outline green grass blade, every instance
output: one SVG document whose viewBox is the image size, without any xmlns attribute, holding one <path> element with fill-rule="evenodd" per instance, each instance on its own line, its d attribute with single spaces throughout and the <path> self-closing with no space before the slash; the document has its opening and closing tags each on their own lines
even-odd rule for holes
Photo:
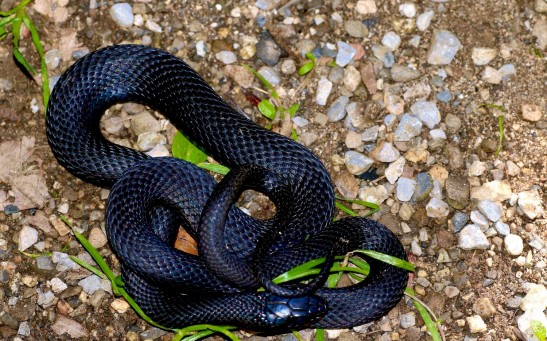
<svg viewBox="0 0 547 341">
<path fill-rule="evenodd" d="M 208 155 L 200 149 L 195 145 L 185 136 L 181 132 L 177 131 L 174 136 L 171 150 L 174 157 L 196 164 L 206 162 Z"/>
<path fill-rule="evenodd" d="M 36 74 L 36 70 L 29 64 L 21 53 L 19 49 L 20 36 L 20 32 L 22 23 L 22 17 L 16 16 L 12 22 L 13 46 L 13 54 L 16 59 L 28 72 L 32 74 Z"/>
<path fill-rule="evenodd" d="M 356 250 L 351 253 L 360 253 L 372 258 L 376 259 L 391 265 L 413 272 L 415 271 L 415 265 L 405 260 L 392 256 L 381 253 L 376 251 L 368 250 Z"/>
<path fill-rule="evenodd" d="M 40 41 L 39 35 L 37 30 L 34 24 L 26 12 L 24 8 L 22 9 L 23 17 L 23 21 L 31 33 L 31 37 L 34 45 L 40 57 L 41 67 L 42 86 L 42 90 L 43 102 L 45 110 L 47 110 L 47 106 L 49 101 L 50 92 L 49 85 L 49 79 L 46 61 L 43 47 Z"/>
<path fill-rule="evenodd" d="M 290 270 L 280 275 L 273 279 L 273 282 L 277 284 L 282 283 L 296 279 L 301 278 L 301 274 L 306 272 L 315 267 L 325 262 L 325 258 L 323 257 L 305 263 L 293 268 Z"/>
<path fill-rule="evenodd" d="M 347 214 L 354 217 L 359 216 L 359 214 L 342 204 L 338 202 L 335 202 L 335 207 Z"/>
<path fill-rule="evenodd" d="M 426 307 L 419 302 L 415 299 L 413 299 L 413 303 L 416 309 L 417 309 L 425 324 L 427 329 L 432 337 L 433 341 L 442 341 L 443 339 L 440 334 L 436 324 L 431 317 L 426 308 Z M 414 290 L 408 288 L 404 290 L 411 298 L 415 296 Z"/>
<path fill-rule="evenodd" d="M 299 68 L 298 73 L 301 76 L 305 75 L 311 71 L 315 67 L 315 63 L 310 61 L 310 62 L 305 63 L 304 65 Z"/>
<path fill-rule="evenodd" d="M 300 105 L 299 103 L 295 103 L 287 109 L 291 117 L 295 117 L 294 116 L 300 107 Z"/>
<path fill-rule="evenodd" d="M 209 163 L 201 162 L 203 163 L 198 163 L 197 166 L 203 169 L 223 175 L 225 175 L 231 170 L 227 167 L 222 165 Z"/>
<path fill-rule="evenodd" d="M 0 16 L 2 17 L 6 17 L 11 15 L 17 12 L 21 9 L 25 7 L 26 5 L 32 1 L 33 0 L 23 0 L 22 2 L 10 10 L 5 12 L 0 11 Z"/>
<path fill-rule="evenodd" d="M 351 257 L 347 260 L 350 262 L 361 269 L 366 272 L 366 274 L 367 276 L 370 270 L 370 266 L 367 262 L 360 258 L 355 257 Z"/>
<path fill-rule="evenodd" d="M 273 86 L 257 71 L 248 65 L 247 64 L 243 64 L 243 66 L 255 75 L 270 92 L 273 98 L 274 97 L 275 99 L 279 99 L 279 97 Z"/>
<path fill-rule="evenodd" d="M 292 330 L 292 333 L 297 340 L 300 341 L 305 341 L 303 337 L 300 335 L 298 331 L 294 330 Z"/>
<path fill-rule="evenodd" d="M 317 329 L 316 330 L 316 341 L 324 341 L 325 339 L 325 332 L 323 328 L 319 328 Z"/>
<path fill-rule="evenodd" d="M 367 213 L 362 217 L 367 217 L 375 213 L 380 211 L 380 206 L 374 203 L 368 202 L 362 200 L 356 199 L 349 199 L 338 196 L 335 196 L 336 200 L 343 201 L 360 205 L 367 208 L 371 209 L 372 211 Z M 348 210 L 350 209 L 346 207 Z M 354 214 L 356 214 L 355 211 Z"/>
<path fill-rule="evenodd" d="M 108 278 L 101 270 L 96 268 L 90 264 L 74 256 L 71 255 L 68 257 L 81 266 L 85 268 L 94 274 L 98 276 L 103 279 L 108 279 Z"/>
<path fill-rule="evenodd" d="M 503 143 L 504 134 L 503 115 L 499 115 L 498 117 L 498 121 L 499 137 L 498 147 L 494 155 L 496 157 L 498 156 L 502 149 Z"/>
<path fill-rule="evenodd" d="M 276 109 L 274 105 L 267 99 L 262 99 L 258 105 L 258 110 L 266 117 L 271 120 L 275 119 L 276 115 Z"/>
</svg>

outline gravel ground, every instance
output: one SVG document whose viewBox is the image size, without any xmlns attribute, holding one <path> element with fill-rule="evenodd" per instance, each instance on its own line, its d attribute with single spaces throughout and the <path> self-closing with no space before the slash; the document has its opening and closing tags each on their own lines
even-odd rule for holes
<svg viewBox="0 0 547 341">
<path fill-rule="evenodd" d="M 529 329 L 531 319 L 546 324 L 547 226 L 545 211 L 547 168 L 545 50 L 547 43 L 547 1 L 423 1 L 415 2 L 367 0 L 240 1 L 157 1 L 139 0 L 126 4 L 103 1 L 36 0 L 27 8 L 39 31 L 46 52 L 49 74 L 53 81 L 73 62 L 90 51 L 116 43 L 139 43 L 163 48 L 186 60 L 227 100 L 261 125 L 270 124 L 253 105 L 252 98 L 265 98 L 264 87 L 241 64 L 250 64 L 273 84 L 285 108 L 299 102 L 300 108 L 291 122 L 273 121 L 273 129 L 289 135 L 294 128 L 299 141 L 315 152 L 328 167 L 339 195 L 378 203 L 383 210 L 373 216 L 397 233 L 418 268 L 409 285 L 439 317 L 446 340 L 535 340 Z M 109 284 L 69 261 L 67 254 L 90 259 L 55 213 L 65 213 L 86 235 L 115 270 L 119 265 L 109 248 L 104 233 L 104 208 L 108 192 L 81 182 L 58 165 L 47 146 L 39 86 L 14 64 L 11 36 L 0 45 L 0 325 L 1 340 L 52 340 L 93 339 L 126 340 L 170 339 L 173 335 L 147 325 L 124 302 L 112 295 Z M 160 115 L 133 103 L 113 107 L 101 122 L 106 136 L 112 141 L 158 155 L 169 155 L 174 128 Z M 328 332 L 329 338 L 344 340 L 430 340 L 420 316 L 406 299 L 379 322 L 349 330 Z M 254 214 L 268 214 L 269 203 L 264 197 L 245 205 Z M 296 70 L 306 62 L 305 53 L 314 53 L 317 64 L 309 74 L 300 77 Z M 33 57 L 28 31 L 23 30 L 22 53 Z M 503 117 L 503 141 L 499 154 L 499 116 Z M 14 1 L 2 1 L 0 11 L 14 7 Z M 241 338 L 258 339 L 262 337 L 241 333 Z M 293 341 L 292 334 L 273 338 Z M 313 332 L 302 332 L 303 338 L 313 338 Z M 32 258 L 18 251 L 40 255 Z"/>
</svg>

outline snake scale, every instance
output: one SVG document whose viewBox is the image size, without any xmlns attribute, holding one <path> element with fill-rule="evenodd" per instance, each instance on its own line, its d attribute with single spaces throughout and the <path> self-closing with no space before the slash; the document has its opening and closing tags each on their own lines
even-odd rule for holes
<svg viewBox="0 0 547 341">
<path fill-rule="evenodd" d="M 356 249 L 368 249 L 406 259 L 405 250 L 393 233 L 377 222 L 361 218 L 344 218 L 334 222 L 334 189 L 326 169 L 313 153 L 300 144 L 257 125 L 232 108 L 188 65 L 171 54 L 154 48 L 135 45 L 116 45 L 92 52 L 76 62 L 61 77 L 55 86 L 47 109 L 46 130 L 49 143 L 58 162 L 75 176 L 95 185 L 111 189 L 106 211 L 106 231 L 112 249 L 120 260 L 126 289 L 148 316 L 161 325 L 174 328 L 200 323 L 229 325 L 270 333 L 307 327 L 338 328 L 355 326 L 381 318 L 401 300 L 409 272 L 372 259 L 365 259 L 371 264 L 371 273 L 363 282 L 343 288 L 331 289 L 317 285 L 293 284 L 284 286 L 273 284 L 271 278 L 309 260 L 346 253 Z M 141 152 L 108 142 L 100 132 L 100 120 L 105 111 L 114 104 L 125 102 L 141 103 L 163 114 L 192 141 L 220 163 L 229 167 L 232 171 L 218 184 L 208 173 L 189 163 L 173 158 L 151 158 Z M 276 206 L 276 214 L 271 220 L 258 220 L 244 213 L 234 203 L 243 191 L 250 188 L 266 194 Z M 198 242 L 199 256 L 187 254 L 172 247 L 179 226 L 184 227 Z"/>
</svg>

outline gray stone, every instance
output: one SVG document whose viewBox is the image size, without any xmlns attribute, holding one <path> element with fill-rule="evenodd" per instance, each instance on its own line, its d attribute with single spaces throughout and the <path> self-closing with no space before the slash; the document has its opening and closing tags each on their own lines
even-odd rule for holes
<svg viewBox="0 0 547 341">
<path fill-rule="evenodd" d="M 149 151 L 151 150 L 158 145 L 163 144 L 163 146 L 167 142 L 166 138 L 162 134 L 154 132 L 146 132 L 144 133 L 143 133 L 138 136 L 137 145 L 138 149 L 142 151 Z"/>
<path fill-rule="evenodd" d="M 507 236 L 510 232 L 510 228 L 508 224 L 505 223 L 500 220 L 498 220 L 495 224 L 495 228 L 497 232 L 498 233 L 503 236 Z"/>
<path fill-rule="evenodd" d="M 425 200 L 432 190 L 434 186 L 433 180 L 429 174 L 425 172 L 416 174 L 416 181 L 417 185 L 411 201 L 420 201 Z"/>
<path fill-rule="evenodd" d="M 372 46 L 372 51 L 375 57 L 382 61 L 384 65 L 386 68 L 390 68 L 393 66 L 395 59 L 393 53 L 389 49 L 382 45 L 378 45 L 374 44 Z"/>
<path fill-rule="evenodd" d="M 53 305 L 54 303 L 55 297 L 52 291 L 47 291 L 43 293 L 42 292 L 38 292 L 37 304 L 41 307 L 43 308 L 47 308 Z"/>
<path fill-rule="evenodd" d="M 260 39 L 256 47 L 256 53 L 257 57 L 265 63 L 270 66 L 274 66 L 278 63 L 280 58 L 284 53 L 281 47 L 276 43 L 272 37 L 266 30 L 262 31 Z"/>
<path fill-rule="evenodd" d="M 413 114 L 419 117 L 424 124 L 429 128 L 432 129 L 440 122 L 441 118 L 439 110 L 434 102 L 423 101 L 419 101 L 412 105 L 410 109 Z"/>
<path fill-rule="evenodd" d="M 359 85 L 362 84 L 361 75 L 359 71 L 354 67 L 355 66 L 350 65 L 345 68 L 345 69 L 343 81 L 344 85 L 349 91 L 354 92 L 355 92 Z"/>
<path fill-rule="evenodd" d="M 400 201 L 405 202 L 410 200 L 416 186 L 416 180 L 402 177 L 397 181 L 397 189 L 396 187 L 397 199 Z"/>
<path fill-rule="evenodd" d="M 161 123 L 149 112 L 145 111 L 136 115 L 131 118 L 131 129 L 135 135 L 139 135 L 146 132 L 159 132 L 161 129 Z"/>
<path fill-rule="evenodd" d="M 21 322 L 18 328 L 17 334 L 19 335 L 26 336 L 30 336 L 31 332 L 31 330 L 29 322 L 25 321 L 24 321 L 22 322 Z"/>
<path fill-rule="evenodd" d="M 234 52 L 230 51 L 220 51 L 215 54 L 216 59 L 220 61 L 225 64 L 232 64 L 237 62 L 237 56 Z"/>
<path fill-rule="evenodd" d="M 502 215 L 502 211 L 500 207 L 494 203 L 490 201 L 486 200 L 482 200 L 478 203 L 477 207 L 482 214 L 487 217 L 490 221 L 495 222 L 496 222 L 500 219 Z"/>
<path fill-rule="evenodd" d="M 455 35 L 450 32 L 446 30 L 435 30 L 433 36 L 430 47 L 428 51 L 428 63 L 434 65 L 445 65 L 450 64 L 458 51 L 462 46 L 461 42 L 459 40 Z"/>
<path fill-rule="evenodd" d="M 406 163 L 406 159 L 405 158 L 401 156 L 387 167 L 384 174 L 385 174 L 387 180 L 392 184 L 394 184 L 403 172 L 405 163 Z"/>
<path fill-rule="evenodd" d="M 537 190 L 531 190 L 518 193 L 518 206 L 521 211 L 530 219 L 535 219 L 538 217 L 544 216 L 544 212 L 542 206 L 542 200 Z"/>
<path fill-rule="evenodd" d="M 406 329 L 407 328 L 412 327 L 416 324 L 415 315 L 413 312 L 409 312 L 411 313 L 402 314 L 400 318 L 400 323 L 401 327 Z"/>
<path fill-rule="evenodd" d="M 83 291 L 90 295 L 94 294 L 97 290 L 101 289 L 102 283 L 102 282 L 101 278 L 96 275 L 93 274 L 83 279 L 78 282 L 78 285 L 82 287 Z"/>
<path fill-rule="evenodd" d="M 467 178 L 453 175 L 449 175 L 445 183 L 445 185 L 447 196 L 447 201 L 449 205 L 457 209 L 462 209 L 466 207 L 469 201 L 469 196 L 470 186 Z"/>
<path fill-rule="evenodd" d="M 346 109 L 345 111 L 346 106 L 349 102 L 349 97 L 345 96 L 341 96 L 333 102 L 329 108 L 327 112 L 327 116 L 329 120 L 329 121 L 334 122 L 340 121 L 344 118 L 346 114 Z"/>
<path fill-rule="evenodd" d="M 457 233 L 461 231 L 467 222 L 468 218 L 467 214 L 464 213 L 459 211 L 456 211 L 452 219 L 453 224 L 454 228 L 454 233 Z"/>
<path fill-rule="evenodd" d="M 383 36 L 381 41 L 384 46 L 390 51 L 394 51 L 399 47 L 401 43 L 401 39 L 399 35 L 392 31 L 389 31 Z"/>
<path fill-rule="evenodd" d="M 368 29 L 361 21 L 355 20 L 349 20 L 345 22 L 344 26 L 347 33 L 351 36 L 357 38 L 363 38 L 367 36 L 368 34 Z"/>
<path fill-rule="evenodd" d="M 262 66 L 258 71 L 258 73 L 264 77 L 271 85 L 276 86 L 281 82 L 281 78 L 278 72 L 275 68 L 268 66 Z"/>
<path fill-rule="evenodd" d="M 405 82 L 416 79 L 421 75 L 419 71 L 403 65 L 398 64 L 394 64 L 391 69 L 391 78 L 396 82 Z"/>
<path fill-rule="evenodd" d="M 50 258 L 50 257 L 45 256 L 41 256 L 36 259 L 36 265 L 38 269 L 43 270 L 51 270 L 55 267 L 53 267 L 53 263 Z"/>
<path fill-rule="evenodd" d="M 361 153 L 354 151 L 347 151 L 344 157 L 344 161 L 347 168 L 352 174 L 357 175 L 361 174 L 367 171 L 374 162 L 374 160 Z"/>
<path fill-rule="evenodd" d="M 486 231 L 489 226 L 489 222 L 484 215 L 483 215 L 478 211 L 477 210 L 473 210 L 470 214 L 470 220 L 482 230 L 482 231 Z"/>
<path fill-rule="evenodd" d="M 398 126 L 394 134 L 394 140 L 398 142 L 404 142 L 409 141 L 420 134 L 422 129 L 422 122 L 417 118 L 408 114 L 403 114 L 399 122 Z"/>
<path fill-rule="evenodd" d="M 38 241 L 38 237 L 39 235 L 37 230 L 32 227 L 28 226 L 23 226 L 19 234 L 18 243 L 18 250 L 20 251 L 24 251 L 33 245 Z"/>
<path fill-rule="evenodd" d="M 356 53 L 356 49 L 350 45 L 344 42 L 338 40 L 337 44 L 338 48 L 338 52 L 336 56 L 336 60 L 335 61 L 337 65 L 341 67 L 345 67 L 347 65 L 352 61 L 353 57 Z"/>
<path fill-rule="evenodd" d="M 459 238 L 458 245 L 461 249 L 467 250 L 482 249 L 482 250 L 487 249 L 490 245 L 490 243 L 484 234 L 479 227 L 473 224 L 469 224 L 462 229 L 459 234 Z"/>
<path fill-rule="evenodd" d="M 53 49 L 48 51 L 44 54 L 44 58 L 46 62 L 47 68 L 49 70 L 55 70 L 59 65 L 61 61 L 61 52 L 57 49 Z"/>
<path fill-rule="evenodd" d="M 374 154 L 376 159 L 381 162 L 392 162 L 398 159 L 400 155 L 400 153 L 392 144 L 388 142 L 384 142 L 375 149 Z"/>
<path fill-rule="evenodd" d="M 426 206 L 426 208 L 427 216 L 433 218 L 442 218 L 447 217 L 450 211 L 449 208 L 448 204 L 443 201 L 440 199 L 436 198 L 432 198 Z"/>
</svg>

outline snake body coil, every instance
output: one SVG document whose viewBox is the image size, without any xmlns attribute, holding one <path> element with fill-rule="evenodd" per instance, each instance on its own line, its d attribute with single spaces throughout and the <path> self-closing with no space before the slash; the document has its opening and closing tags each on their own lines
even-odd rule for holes
<svg viewBox="0 0 547 341">
<path fill-rule="evenodd" d="M 360 218 L 347 218 L 333 222 L 334 192 L 329 175 L 320 161 L 307 149 L 295 142 L 258 126 L 227 105 L 200 76 L 180 59 L 155 48 L 132 45 L 120 45 L 98 50 L 77 61 L 57 82 L 50 100 L 46 119 L 48 140 L 59 163 L 77 177 L 99 186 L 111 188 L 106 217 L 107 235 L 113 250 L 121 261 L 126 289 L 148 316 L 165 327 L 178 327 L 199 323 L 227 324 L 253 330 L 273 331 L 310 326 L 333 328 L 349 327 L 372 321 L 384 315 L 401 299 L 409 275 L 404 270 L 370 259 L 371 272 L 366 280 L 356 285 L 340 289 L 312 288 L 300 285 L 289 287 L 275 286 L 269 279 L 309 260 L 334 254 L 343 254 L 356 249 L 369 249 L 406 259 L 405 252 L 397 238 L 380 223 Z M 128 101 L 141 103 L 161 112 L 180 130 L 216 160 L 232 169 L 219 185 L 205 172 L 186 162 L 170 158 L 149 158 L 143 153 L 108 142 L 100 132 L 100 119 L 106 109 L 114 104 Z M 255 220 L 231 204 L 245 188 L 264 192 L 276 204 L 277 214 L 269 221 Z M 189 255 L 171 247 L 180 224 L 198 241 L 200 256 Z M 264 292 L 256 292 L 262 284 L 268 289 Z"/>
</svg>

